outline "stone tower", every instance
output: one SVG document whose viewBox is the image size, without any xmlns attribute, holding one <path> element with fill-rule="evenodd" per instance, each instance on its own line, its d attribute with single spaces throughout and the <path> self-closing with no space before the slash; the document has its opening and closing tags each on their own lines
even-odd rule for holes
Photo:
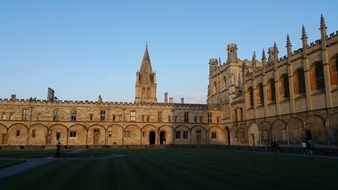
<svg viewBox="0 0 338 190">
<path fill-rule="evenodd" d="M 148 51 L 148 47 L 146 46 L 144 54 L 142 61 L 142 64 L 140 69 L 136 74 L 135 95 L 135 103 L 155 103 L 157 102 L 156 93 L 157 84 L 156 83 L 156 74 L 157 73 L 153 72 L 150 60 L 149 52 Z"/>
<path fill-rule="evenodd" d="M 233 43 L 232 43 L 227 46 L 227 50 L 228 56 L 227 63 L 237 63 L 238 61 L 237 52 L 238 48 L 237 50 L 237 45 Z"/>
</svg>

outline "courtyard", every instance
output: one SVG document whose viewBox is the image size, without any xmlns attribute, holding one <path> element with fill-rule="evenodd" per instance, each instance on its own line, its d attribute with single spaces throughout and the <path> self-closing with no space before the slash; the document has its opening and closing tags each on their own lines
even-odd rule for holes
<svg viewBox="0 0 338 190">
<path fill-rule="evenodd" d="M 66 156 L 70 151 L 64 152 L 64 157 L 58 159 L 53 157 L 53 150 L 37 150 L 33 151 L 23 150 L 0 150 L 0 175 L 3 170 L 16 164 L 22 164 L 27 159 L 51 159 L 45 163 L 26 171 L 0 180 L 0 190 L 31 189 L 37 190 L 42 189 L 168 189 L 268 189 L 316 189 L 320 188 L 331 189 L 337 189 L 338 165 L 337 158 L 331 157 L 309 156 L 294 154 L 240 151 L 220 149 L 158 148 L 149 148 L 135 149 L 122 148 L 118 149 L 85 149 Z"/>
</svg>

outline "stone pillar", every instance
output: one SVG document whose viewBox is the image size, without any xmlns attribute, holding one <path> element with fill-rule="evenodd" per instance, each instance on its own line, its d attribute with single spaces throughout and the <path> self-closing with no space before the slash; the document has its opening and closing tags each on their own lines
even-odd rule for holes
<svg viewBox="0 0 338 190">
<path fill-rule="evenodd" d="M 279 77 L 277 67 L 274 71 L 274 75 L 275 89 L 275 99 L 276 111 L 276 115 L 279 116 L 280 114 L 280 102 L 279 104 L 280 100 L 279 87 Z"/>
</svg>

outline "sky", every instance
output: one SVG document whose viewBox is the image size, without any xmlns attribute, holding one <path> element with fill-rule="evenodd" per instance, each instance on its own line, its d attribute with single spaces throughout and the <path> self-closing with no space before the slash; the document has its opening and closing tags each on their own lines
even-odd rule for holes
<svg viewBox="0 0 338 190">
<path fill-rule="evenodd" d="M 338 30 L 338 0 L 285 0 L 281 1 L 263 0 L 250 1 L 200 0 L 98 0 L 94 1 L 88 0 L 0 0 L 0 98 L 9 98 L 11 94 L 16 94 L 18 99 L 34 97 L 46 100 L 48 87 L 54 88 L 57 98 L 67 100 L 97 100 L 99 93 L 105 101 L 134 102 L 136 72 L 140 68 L 145 46 L 147 41 L 153 69 L 157 76 L 157 97 L 159 102 L 163 102 L 163 95 L 166 91 L 178 103 L 183 96 L 186 103 L 206 103 L 209 67 L 208 62 L 210 58 L 221 58 L 222 62 L 226 60 L 226 44 L 236 43 L 238 47 L 238 55 L 240 59 L 251 59 L 254 50 L 260 60 L 262 48 L 268 49 L 275 41 L 279 47 L 279 58 L 285 55 L 286 35 L 289 33 L 294 50 L 301 47 L 301 27 L 304 23 L 310 42 L 320 38 L 319 24 L 321 14 L 324 15 L 329 34 Z"/>
</svg>

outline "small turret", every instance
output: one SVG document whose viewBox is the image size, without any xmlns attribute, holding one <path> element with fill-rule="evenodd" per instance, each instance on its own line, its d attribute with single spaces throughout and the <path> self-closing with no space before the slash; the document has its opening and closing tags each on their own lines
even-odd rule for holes
<svg viewBox="0 0 338 190">
<path fill-rule="evenodd" d="M 278 48 L 276 44 L 276 42 L 274 42 L 273 51 L 273 61 L 275 65 L 278 61 L 278 56 L 279 52 Z"/>
<path fill-rule="evenodd" d="M 53 102 L 55 98 L 54 95 L 54 90 L 53 89 L 49 87 L 48 90 L 47 101 Z"/>
<path fill-rule="evenodd" d="M 238 62 L 237 51 L 237 45 L 234 43 L 230 43 L 232 44 L 228 44 L 227 48 L 227 52 L 228 56 L 227 63 L 236 63 Z"/>
<path fill-rule="evenodd" d="M 218 60 L 214 58 L 210 59 L 209 60 L 209 75 L 211 75 L 217 70 L 218 64 Z"/>
</svg>

